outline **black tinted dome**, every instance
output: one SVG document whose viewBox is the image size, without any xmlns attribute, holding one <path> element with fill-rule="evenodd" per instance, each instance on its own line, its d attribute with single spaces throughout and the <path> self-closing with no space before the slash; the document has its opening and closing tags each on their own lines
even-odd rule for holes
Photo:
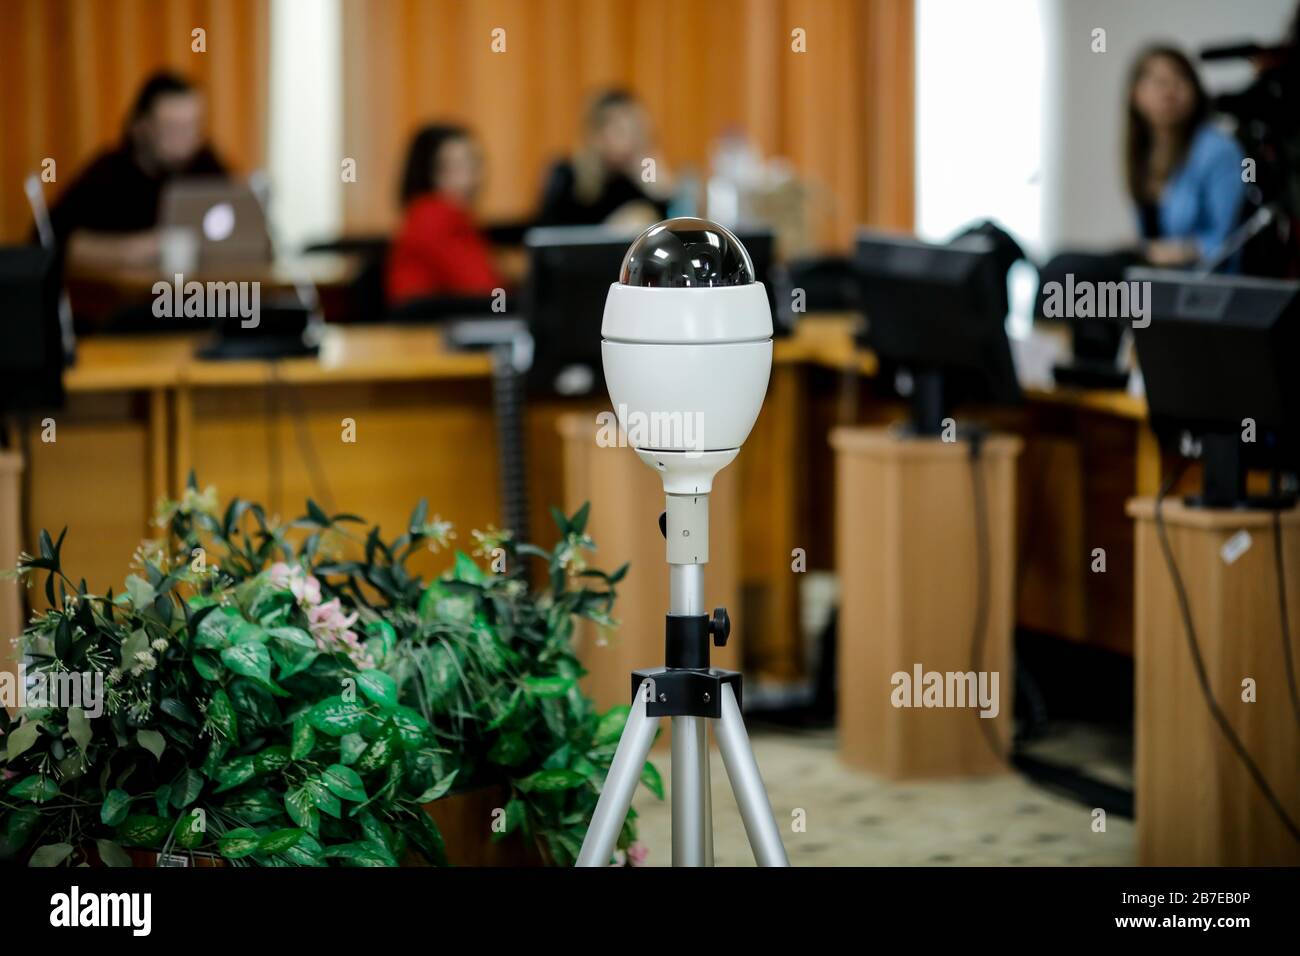
<svg viewBox="0 0 1300 956">
<path fill-rule="evenodd" d="M 697 218 L 681 217 L 662 221 L 643 232 L 630 246 L 623 260 L 619 282 L 628 286 L 673 288 L 692 287 L 721 287 L 753 284 L 755 280 L 754 268 L 748 252 L 733 233 L 715 222 Z"/>
</svg>

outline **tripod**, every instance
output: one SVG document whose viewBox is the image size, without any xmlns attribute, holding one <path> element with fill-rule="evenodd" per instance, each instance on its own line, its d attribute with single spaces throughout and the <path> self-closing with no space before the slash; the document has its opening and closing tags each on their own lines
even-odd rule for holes
<svg viewBox="0 0 1300 956">
<path fill-rule="evenodd" d="M 668 542 L 670 574 L 670 608 L 666 618 L 665 667 L 632 673 L 632 707 L 576 863 L 580 866 L 604 866 L 609 863 L 662 717 L 672 719 L 671 769 L 672 860 L 674 866 L 710 866 L 714 865 L 708 741 L 709 721 L 714 722 L 720 751 L 755 859 L 759 866 L 789 866 L 788 861 L 741 715 L 741 673 L 709 667 L 710 644 L 725 645 L 731 625 L 725 608 L 715 609 L 711 620 L 703 611 L 703 564 L 707 562 L 707 495 L 670 495 L 659 525 Z"/>
</svg>

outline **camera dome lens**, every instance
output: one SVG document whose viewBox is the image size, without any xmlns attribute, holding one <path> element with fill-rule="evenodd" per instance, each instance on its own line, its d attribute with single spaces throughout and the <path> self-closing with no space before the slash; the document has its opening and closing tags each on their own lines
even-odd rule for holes
<svg viewBox="0 0 1300 956">
<path fill-rule="evenodd" d="M 643 232 L 631 245 L 623 260 L 619 282 L 624 285 L 644 287 L 719 287 L 745 285 L 755 283 L 754 268 L 748 252 L 733 233 L 716 223 L 703 219 L 682 217 L 662 221 Z"/>
</svg>

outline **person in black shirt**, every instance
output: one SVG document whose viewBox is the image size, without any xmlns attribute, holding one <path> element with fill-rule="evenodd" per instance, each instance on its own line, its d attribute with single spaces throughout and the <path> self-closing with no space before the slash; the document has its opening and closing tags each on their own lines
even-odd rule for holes
<svg viewBox="0 0 1300 956">
<path fill-rule="evenodd" d="M 169 72 L 157 72 L 144 83 L 127 118 L 121 144 L 97 156 L 71 183 L 52 207 L 50 216 L 58 248 L 65 253 L 68 265 L 106 268 L 154 265 L 159 257 L 158 218 L 161 193 L 168 180 L 183 176 L 226 175 L 226 168 L 204 140 L 204 103 L 198 91 L 184 78 Z"/>
<path fill-rule="evenodd" d="M 612 222 L 646 226 L 666 217 L 669 191 L 668 174 L 661 159 L 654 154 L 649 122 L 643 107 L 631 94 L 621 90 L 609 90 L 597 95 L 587 111 L 584 143 L 571 159 L 560 161 L 551 168 L 543 192 L 538 220 L 541 225 L 586 225 Z M 646 182 L 642 174 L 645 159 L 655 159 L 655 182 Z"/>
</svg>

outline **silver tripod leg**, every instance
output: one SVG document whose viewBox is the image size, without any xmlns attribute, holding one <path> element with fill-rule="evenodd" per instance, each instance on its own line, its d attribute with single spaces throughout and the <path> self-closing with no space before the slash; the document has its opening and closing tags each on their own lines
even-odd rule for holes
<svg viewBox="0 0 1300 956">
<path fill-rule="evenodd" d="M 653 684 L 647 680 L 638 689 L 595 810 L 576 862 L 577 867 L 601 867 L 609 865 L 638 783 L 653 743 L 660 718 L 648 716 L 646 702 Z"/>
<path fill-rule="evenodd" d="M 716 731 L 722 758 L 735 795 L 747 836 L 757 864 L 764 867 L 781 867 L 789 865 L 772 809 L 765 790 L 734 693 L 730 685 L 723 684 L 721 714 Z"/>
<path fill-rule="evenodd" d="M 708 730 L 709 723 L 707 719 L 702 719 L 698 722 L 700 742 L 699 750 L 701 769 L 700 774 L 703 781 L 703 814 L 705 867 L 714 867 L 713 836 L 713 824 L 711 800 L 711 781 Z"/>
<path fill-rule="evenodd" d="M 710 803 L 707 761 L 705 718 L 680 716 L 672 718 L 672 767 L 671 780 L 672 840 L 672 861 L 674 866 L 707 866 L 711 839 L 711 819 L 707 819 L 707 809 Z"/>
</svg>

